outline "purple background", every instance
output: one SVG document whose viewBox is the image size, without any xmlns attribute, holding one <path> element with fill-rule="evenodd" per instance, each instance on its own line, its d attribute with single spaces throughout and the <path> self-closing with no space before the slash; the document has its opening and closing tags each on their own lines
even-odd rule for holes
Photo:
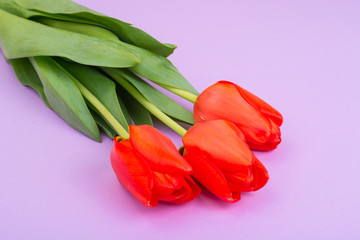
<svg viewBox="0 0 360 240">
<path fill-rule="evenodd" d="M 105 135 L 103 143 L 96 143 L 74 130 L 44 105 L 38 95 L 18 82 L 9 65 L 0 57 L 1 86 L 0 91 L 1 124 L 0 153 L 0 239 L 236 239 L 360 239 L 360 159 L 359 155 L 360 119 L 360 25 L 360 1 L 212 1 L 112 1 L 78 0 L 78 2 L 103 13 L 130 22 L 165 42 L 175 43 L 179 46 L 171 60 L 200 92 L 214 82 L 223 79 L 235 82 L 266 100 L 283 114 L 285 121 L 282 127 L 283 143 L 273 152 L 255 152 L 269 170 L 270 182 L 258 192 L 245 194 L 240 202 L 230 205 L 217 199 L 205 191 L 195 200 L 187 204 L 176 205 L 160 203 L 156 208 L 146 209 L 119 185 L 111 168 L 109 158 L 112 142 Z M 181 146 L 181 138 L 166 128 L 160 127 L 173 139 L 177 146 Z M 181 101 L 190 109 L 191 104 Z"/>
</svg>

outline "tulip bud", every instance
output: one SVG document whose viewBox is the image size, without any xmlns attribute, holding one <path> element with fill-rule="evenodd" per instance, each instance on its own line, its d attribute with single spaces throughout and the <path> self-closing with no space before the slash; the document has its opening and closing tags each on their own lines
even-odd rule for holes
<svg viewBox="0 0 360 240">
<path fill-rule="evenodd" d="M 250 150 L 243 134 L 233 123 L 225 120 L 213 120 L 196 124 L 187 132 L 183 138 L 184 149 L 182 153 L 185 158 L 190 164 L 193 170 L 192 176 L 204 186 L 224 201 L 229 202 L 234 202 L 239 201 L 241 192 L 255 191 L 263 187 L 267 182 L 269 177 L 266 169 Z"/>
<path fill-rule="evenodd" d="M 114 146 L 111 152 L 111 164 L 120 183 L 143 204 L 147 207 L 153 207 L 157 205 L 159 200 L 176 203 L 187 202 L 197 197 L 200 193 L 200 189 L 194 182 L 190 175 L 192 172 L 192 168 L 178 152 L 175 146 L 170 139 L 154 128 L 146 125 L 140 126 L 129 126 L 130 130 L 130 138 L 125 140 L 118 137 L 114 139 Z"/>
<path fill-rule="evenodd" d="M 225 119 L 235 124 L 243 133 L 250 147 L 251 148 L 257 150 L 268 150 L 275 149 L 281 141 L 280 127 L 283 121 L 282 115 L 276 110 L 268 104 L 256 96 L 237 85 L 233 83 L 225 81 L 220 81 L 204 90 L 198 97 L 194 106 L 194 115 L 195 123 L 218 119 Z"/>
</svg>

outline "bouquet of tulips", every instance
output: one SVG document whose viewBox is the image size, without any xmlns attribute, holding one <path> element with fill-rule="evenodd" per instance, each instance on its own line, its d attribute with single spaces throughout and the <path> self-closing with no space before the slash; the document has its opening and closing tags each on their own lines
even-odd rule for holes
<svg viewBox="0 0 360 240">
<path fill-rule="evenodd" d="M 251 150 L 274 150 L 281 141 L 280 128 L 283 120 L 281 114 L 264 101 L 234 83 L 223 81 L 217 82 L 199 94 L 167 58 L 176 49 L 175 45 L 162 43 L 141 30 L 128 23 L 103 15 L 69 0 L 0 0 L 0 46 L 4 56 L 11 65 L 20 82 L 36 90 L 48 107 L 52 109 L 71 126 L 96 141 L 101 141 L 99 128 L 115 141 L 110 157 L 112 166 L 120 183 L 143 204 L 148 207 L 156 206 L 159 201 L 178 203 L 190 201 L 200 194 L 200 184 L 224 201 L 232 203 L 239 200 L 242 192 L 256 191 L 264 186 L 269 178 L 267 170 L 255 156 Z M 156 117 L 183 137 L 183 145 L 178 151 L 169 138 L 153 127 L 151 115 Z M 189 111 L 149 84 L 145 79 L 194 103 L 194 113 Z M 187 131 L 179 122 L 187 124 L 191 127 Z"/>
</svg>

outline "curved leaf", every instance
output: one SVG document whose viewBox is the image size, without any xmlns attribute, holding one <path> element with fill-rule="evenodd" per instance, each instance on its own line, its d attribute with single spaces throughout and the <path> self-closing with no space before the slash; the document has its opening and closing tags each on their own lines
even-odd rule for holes
<svg viewBox="0 0 360 240">
<path fill-rule="evenodd" d="M 126 47 L 132 49 L 138 53 L 142 63 L 129 68 L 134 72 L 140 76 L 145 78 L 161 86 L 162 85 L 168 86 L 179 89 L 191 92 L 192 93 L 198 95 L 198 93 L 188 81 L 184 78 L 173 64 L 169 60 L 162 56 L 156 54 L 145 49 L 138 48 L 134 46 L 127 44 Z"/>
<path fill-rule="evenodd" d="M 19 17 L 11 14 L 0 9 L 0 45 L 5 56 L 9 59 L 36 56 L 61 56 L 86 65 L 121 67 L 129 67 L 138 64 L 139 60 L 133 51 L 129 50 L 119 43 L 105 39 L 93 37 L 73 32 L 61 30 L 28 20 Z"/>
<path fill-rule="evenodd" d="M 35 57 L 30 59 L 30 61 L 34 67 L 42 83 L 46 97 L 52 109 L 60 115 L 69 125 L 93 139 L 101 142 L 99 130 L 94 119 L 90 113 L 82 96 L 76 85 L 73 81 L 71 76 L 57 63 L 51 57 Z"/>
<path fill-rule="evenodd" d="M 81 22 L 86 21 L 93 24 L 108 28 L 117 34 L 120 38 L 126 42 L 151 51 L 166 57 L 173 53 L 176 46 L 172 44 L 163 44 L 148 34 L 141 30 L 132 26 L 128 23 L 101 14 L 69 0 L 14 0 L 15 3 L 28 10 L 36 10 L 40 16 L 43 12 L 49 16 L 53 16 L 54 18 L 61 19 L 61 15 L 64 16 L 71 17 L 75 22 L 77 18 Z"/>
<path fill-rule="evenodd" d="M 25 18 L 29 17 L 33 15 L 32 11 L 26 9 L 17 5 L 13 0 L 0 0 L 0 9 L 1 9 L 14 15 Z M 35 11 L 34 13 L 36 14 Z"/>
<path fill-rule="evenodd" d="M 93 68 L 88 66 L 81 65 L 76 63 L 66 61 L 59 59 L 55 60 L 63 67 L 92 93 L 109 111 L 122 126 L 127 130 L 129 123 L 125 116 L 128 114 L 125 108 L 122 109 L 119 103 L 116 93 L 116 87 L 115 83 L 104 75 Z"/>
<path fill-rule="evenodd" d="M 118 41 L 119 39 L 115 34 L 108 30 L 98 26 L 88 24 L 73 22 L 56 20 L 49 18 L 41 17 L 43 18 L 37 18 L 36 21 L 47 25 L 50 26 L 57 28 L 80 33 L 91 36 L 96 37 L 102 38 L 114 41 Z"/>
<path fill-rule="evenodd" d="M 137 52 L 141 60 L 141 63 L 130 68 L 133 71 L 139 75 L 163 87 L 163 85 L 179 89 L 191 92 L 195 94 L 199 94 L 192 86 L 178 71 L 172 63 L 164 57 L 156 54 L 148 50 L 144 49 L 122 42 L 111 32 L 105 29 L 92 25 L 81 23 L 75 23 L 66 21 L 62 21 L 50 19 L 45 19 L 43 18 L 38 20 L 42 22 L 51 26 L 66 30 L 84 34 L 91 36 L 100 37 L 116 41 L 116 42 L 124 47 L 124 48 L 131 49 L 135 52 Z"/>
<path fill-rule="evenodd" d="M 30 62 L 28 58 L 22 58 L 18 59 L 8 60 L 12 67 L 18 79 L 22 84 L 30 87 L 37 91 L 46 105 L 50 108 L 51 108 L 45 95 L 41 81 L 35 70 Z"/>
<path fill-rule="evenodd" d="M 128 111 L 135 125 L 148 125 L 153 126 L 153 122 L 150 114 L 148 110 L 142 105 L 130 94 L 124 89 L 120 86 L 118 86 L 117 91 L 119 98 L 121 98 L 125 104 L 126 108 Z"/>
<path fill-rule="evenodd" d="M 98 125 L 104 132 L 106 134 L 112 139 L 116 137 L 117 135 L 117 134 L 111 126 L 95 111 L 90 109 L 90 111 L 94 119 Z"/>
</svg>

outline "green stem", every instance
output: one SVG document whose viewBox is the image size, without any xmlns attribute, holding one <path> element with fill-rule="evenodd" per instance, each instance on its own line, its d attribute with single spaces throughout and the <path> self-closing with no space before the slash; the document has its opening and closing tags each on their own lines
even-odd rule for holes
<svg viewBox="0 0 360 240">
<path fill-rule="evenodd" d="M 129 138 L 129 134 L 110 112 L 85 86 L 83 86 L 77 79 L 73 78 L 74 83 L 76 84 L 82 94 L 104 117 L 117 133 L 120 136 L 126 139 Z"/>
<path fill-rule="evenodd" d="M 164 85 L 160 85 L 160 86 L 173 93 L 193 103 L 195 103 L 196 100 L 198 96 L 190 92 L 189 92 L 179 89 Z"/>
<path fill-rule="evenodd" d="M 101 68 L 108 74 L 117 82 L 127 91 L 141 104 L 150 112 L 156 117 L 176 132 L 182 136 L 184 136 L 187 131 L 181 126 L 168 116 L 159 109 L 153 104 L 149 101 L 131 84 L 125 79 L 119 75 L 114 73 L 112 69 L 105 68 Z"/>
</svg>

